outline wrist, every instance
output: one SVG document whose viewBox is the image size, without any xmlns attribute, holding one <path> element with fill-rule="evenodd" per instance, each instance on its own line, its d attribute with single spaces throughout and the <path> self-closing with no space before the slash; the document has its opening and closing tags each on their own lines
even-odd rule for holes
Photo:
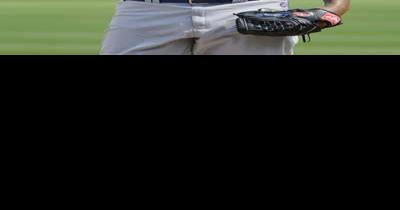
<svg viewBox="0 0 400 210">
<path fill-rule="evenodd" d="M 343 15 L 343 11 L 342 13 L 338 8 L 334 7 L 327 6 L 324 6 L 320 8 L 335 14 L 341 16 Z"/>
<path fill-rule="evenodd" d="M 340 16 L 344 15 L 348 10 L 349 10 L 350 6 L 346 4 L 329 4 L 327 5 L 326 5 L 322 7 L 321 8 L 331 12 Z"/>
</svg>

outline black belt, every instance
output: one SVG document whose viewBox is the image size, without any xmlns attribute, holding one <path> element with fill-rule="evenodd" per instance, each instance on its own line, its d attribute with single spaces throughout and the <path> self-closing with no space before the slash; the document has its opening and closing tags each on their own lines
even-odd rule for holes
<svg viewBox="0 0 400 210">
<path fill-rule="evenodd" d="M 202 3 L 216 3 L 214 4 L 223 3 L 237 3 L 251 1 L 258 1 L 256 0 L 123 0 L 126 1 L 135 1 L 153 3 L 187 3 L 191 4 Z"/>
</svg>

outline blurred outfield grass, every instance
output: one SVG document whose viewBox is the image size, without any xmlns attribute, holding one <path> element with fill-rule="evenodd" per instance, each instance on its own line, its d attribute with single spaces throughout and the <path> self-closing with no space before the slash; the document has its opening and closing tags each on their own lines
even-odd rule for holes
<svg viewBox="0 0 400 210">
<path fill-rule="evenodd" d="M 117 0 L 0 0 L 0 54 L 98 54 L 102 38 L 113 13 Z M 352 0 L 352 11 L 344 17 L 345 24 L 339 27 L 327 30 L 323 33 L 313 34 L 311 43 L 299 43 L 296 49 L 296 54 L 400 54 L 400 0 Z M 316 7 L 322 4 L 322 0 L 290 0 L 292 8 Z"/>
</svg>

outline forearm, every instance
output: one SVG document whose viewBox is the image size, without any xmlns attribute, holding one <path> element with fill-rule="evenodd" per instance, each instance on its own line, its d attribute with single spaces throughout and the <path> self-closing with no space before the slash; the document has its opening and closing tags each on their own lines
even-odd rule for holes
<svg viewBox="0 0 400 210">
<path fill-rule="evenodd" d="M 350 8 L 350 0 L 322 0 L 325 2 L 325 6 L 323 8 L 335 13 L 341 16 L 347 12 Z"/>
</svg>

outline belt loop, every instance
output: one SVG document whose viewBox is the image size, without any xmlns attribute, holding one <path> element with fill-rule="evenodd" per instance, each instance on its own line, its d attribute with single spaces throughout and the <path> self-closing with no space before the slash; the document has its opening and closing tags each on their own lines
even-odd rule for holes
<svg viewBox="0 0 400 210">
<path fill-rule="evenodd" d="M 152 3 L 152 0 L 145 0 L 146 3 Z"/>
<path fill-rule="evenodd" d="M 154 4 L 155 3 L 160 3 L 160 0 L 152 0 Z"/>
</svg>

